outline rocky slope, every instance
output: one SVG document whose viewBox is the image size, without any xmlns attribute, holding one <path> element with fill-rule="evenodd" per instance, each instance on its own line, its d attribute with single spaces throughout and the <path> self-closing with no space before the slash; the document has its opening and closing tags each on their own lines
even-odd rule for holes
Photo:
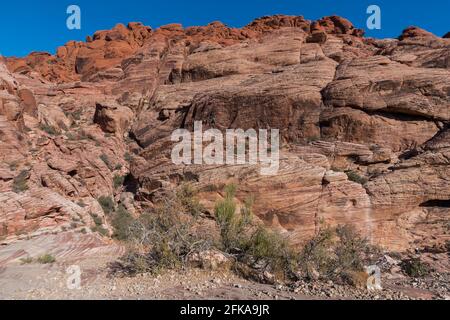
<svg viewBox="0 0 450 320">
<path fill-rule="evenodd" d="M 221 197 L 221 185 L 232 182 L 239 184 L 238 199 L 254 196 L 256 215 L 268 225 L 285 233 L 297 244 L 313 235 L 322 224 L 352 223 L 372 241 L 391 250 L 434 247 L 442 251 L 449 240 L 450 202 L 450 41 L 414 27 L 406 29 L 398 39 L 375 40 L 363 37 L 364 32 L 342 18 L 334 16 L 311 22 L 302 17 L 272 16 L 258 19 L 241 29 L 230 28 L 217 21 L 203 27 L 185 28 L 176 23 L 153 30 L 136 22 L 97 32 L 85 42 L 70 42 L 58 49 L 56 55 L 33 53 L 25 58 L 7 58 L 0 65 L 0 239 L 4 242 L 72 229 L 87 230 L 99 222 L 108 231 L 109 224 L 97 200 L 100 196 L 111 196 L 136 216 L 152 205 L 163 191 L 188 180 L 201 190 L 200 199 L 211 212 L 215 201 Z M 177 128 L 192 128 L 196 120 L 202 120 L 205 128 L 280 129 L 282 144 L 280 170 L 276 176 L 264 177 L 254 166 L 177 166 L 172 163 L 170 134 Z"/>
</svg>

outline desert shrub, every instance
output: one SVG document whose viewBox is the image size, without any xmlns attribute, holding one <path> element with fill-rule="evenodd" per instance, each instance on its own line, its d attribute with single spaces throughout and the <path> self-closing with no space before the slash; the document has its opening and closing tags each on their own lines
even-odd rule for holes
<svg viewBox="0 0 450 320">
<path fill-rule="evenodd" d="M 200 215 L 204 209 L 202 205 L 200 204 L 198 199 L 196 196 L 197 192 L 191 185 L 186 183 L 182 185 L 176 193 L 177 198 L 183 208 L 190 214 L 194 216 Z"/>
<path fill-rule="evenodd" d="M 300 254 L 299 261 L 299 267 L 304 276 L 308 278 L 316 278 L 317 274 L 329 276 L 333 271 L 335 267 L 334 259 L 332 250 L 333 238 L 333 232 L 329 227 L 321 230 L 317 235 L 307 242 Z"/>
<path fill-rule="evenodd" d="M 133 160 L 133 156 L 128 152 L 127 151 L 124 155 L 124 157 L 125 161 L 130 162 Z"/>
<path fill-rule="evenodd" d="M 38 256 L 37 262 L 41 264 L 51 264 L 55 262 L 56 262 L 56 258 L 50 254 L 45 254 L 39 257 Z"/>
<path fill-rule="evenodd" d="M 88 207 L 86 206 L 88 205 L 84 203 L 83 200 L 81 200 L 77 202 L 77 205 L 82 208 Z"/>
<path fill-rule="evenodd" d="M 400 265 L 404 273 L 411 277 L 416 278 L 421 278 L 426 276 L 430 274 L 431 270 L 430 265 L 422 261 L 418 258 L 413 258 L 411 259 L 407 259 L 402 261 L 401 265 Z"/>
<path fill-rule="evenodd" d="M 121 185 L 122 187 L 125 180 L 125 178 L 126 177 L 122 176 L 116 174 L 113 179 L 113 184 L 115 189 L 117 189 L 121 187 Z"/>
<path fill-rule="evenodd" d="M 371 264 L 379 258 L 380 254 L 380 250 L 372 245 L 358 234 L 353 227 L 345 225 L 334 228 L 327 227 L 320 230 L 318 234 L 309 241 L 304 247 L 299 256 L 299 271 L 307 278 L 311 279 L 322 278 L 320 279 L 344 280 L 348 278 L 347 275 L 353 272 L 359 272 L 363 271 L 366 264 Z"/>
<path fill-rule="evenodd" d="M 271 231 L 262 225 L 257 225 L 253 223 L 253 216 L 252 209 L 254 201 L 253 198 L 247 198 L 238 214 L 237 207 L 234 198 L 237 188 L 235 185 L 230 185 L 225 188 L 225 198 L 217 203 L 215 209 L 216 219 L 220 232 L 222 249 L 230 254 L 234 254 L 238 263 L 243 263 L 248 267 L 261 273 L 268 272 L 272 273 L 278 277 L 286 278 L 292 273 L 295 261 L 293 252 L 289 244 L 280 234 L 275 231 Z M 255 279 L 261 279 L 261 277 L 255 277 Z"/>
<path fill-rule="evenodd" d="M 126 255 L 112 265 L 113 272 L 123 273 L 129 275 L 133 275 L 144 272 L 159 273 L 168 269 L 176 269 L 185 265 L 188 257 L 191 253 L 208 248 L 211 242 L 206 235 L 199 234 L 193 228 L 196 221 L 195 217 L 189 214 L 184 213 L 185 209 L 181 205 L 176 195 L 172 195 L 162 201 L 153 212 L 146 213 L 137 219 L 131 221 L 127 221 L 126 239 L 131 247 Z"/>
<path fill-rule="evenodd" d="M 9 169 L 12 171 L 16 171 L 19 166 L 19 162 L 17 161 L 13 161 L 15 162 L 11 162 L 9 165 Z"/>
<path fill-rule="evenodd" d="M 126 241 L 129 237 L 129 229 L 131 225 L 134 221 L 134 219 L 131 214 L 127 211 L 123 205 L 119 205 L 113 216 L 112 221 L 112 225 L 114 229 L 114 233 L 113 235 L 116 239 Z"/>
<path fill-rule="evenodd" d="M 114 170 L 114 167 L 110 161 L 108 156 L 106 154 L 102 154 L 101 153 L 100 158 L 110 170 Z"/>
<path fill-rule="evenodd" d="M 92 220 L 93 218 L 94 223 L 96 226 L 100 226 L 103 225 L 103 221 L 102 218 L 95 214 L 91 214 Z"/>
<path fill-rule="evenodd" d="M 25 257 L 27 258 L 22 258 L 20 259 L 21 265 L 23 265 L 30 264 L 34 262 L 34 259 L 31 257 Z"/>
<path fill-rule="evenodd" d="M 253 261 L 252 266 L 259 266 L 260 269 L 274 273 L 279 277 L 285 278 L 291 275 L 295 267 L 295 260 L 293 251 L 286 240 L 279 233 L 267 229 L 267 228 L 260 226 L 252 235 L 246 245 L 244 250 L 245 256 Z"/>
<path fill-rule="evenodd" d="M 115 205 L 114 201 L 111 197 L 105 196 L 101 196 L 98 200 L 99 203 L 103 210 L 105 214 L 111 214 L 115 209 Z"/>
<path fill-rule="evenodd" d="M 46 124 L 41 124 L 39 128 L 43 131 L 50 135 L 57 135 L 59 133 L 58 129 L 50 125 Z"/>
<path fill-rule="evenodd" d="M 29 176 L 29 172 L 25 170 L 13 179 L 13 191 L 16 193 L 20 193 L 25 191 L 29 189 L 28 188 L 27 181 Z"/>
<path fill-rule="evenodd" d="M 71 115 L 73 119 L 74 120 L 78 121 L 81 120 L 82 112 L 82 110 L 77 110 L 73 112 L 72 111 Z"/>
<path fill-rule="evenodd" d="M 354 171 L 347 171 L 346 173 L 348 177 L 349 180 L 353 182 L 358 183 L 362 185 L 366 184 L 368 182 L 367 178 L 361 176 L 357 173 Z"/>
<path fill-rule="evenodd" d="M 337 264 L 341 270 L 364 271 L 364 265 L 369 261 L 376 259 L 372 256 L 378 256 L 379 252 L 378 248 L 370 245 L 367 239 L 363 238 L 359 235 L 357 233 L 354 228 L 348 225 L 341 225 L 336 228 L 336 234 L 338 238 L 338 242 L 335 249 L 337 260 Z"/>
<path fill-rule="evenodd" d="M 225 196 L 223 200 L 216 203 L 215 208 L 215 216 L 220 232 L 223 249 L 228 252 L 241 248 L 244 246 L 247 239 L 245 239 L 245 230 L 248 226 L 251 220 L 251 210 L 243 210 L 242 215 L 237 215 L 236 212 L 237 207 L 234 199 L 236 188 L 234 185 L 230 185 L 225 188 Z"/>
<path fill-rule="evenodd" d="M 106 229 L 101 225 L 95 225 L 95 226 L 91 228 L 91 230 L 92 232 L 97 233 L 105 237 L 109 235 L 109 231 Z M 81 232 L 84 234 L 86 233 L 86 230 L 84 228 Z"/>
</svg>

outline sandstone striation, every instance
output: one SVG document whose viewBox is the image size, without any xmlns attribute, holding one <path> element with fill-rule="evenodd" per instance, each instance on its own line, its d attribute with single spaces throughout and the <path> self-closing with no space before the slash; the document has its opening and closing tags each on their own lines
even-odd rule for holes
<svg viewBox="0 0 450 320">
<path fill-rule="evenodd" d="M 397 39 L 364 39 L 364 32 L 345 19 L 333 16 L 310 22 L 302 17 L 277 15 L 258 19 L 241 29 L 214 22 L 202 27 L 188 27 L 172 24 L 153 30 L 139 23 L 119 24 L 111 30 L 97 32 L 85 42 L 70 42 L 58 49 L 56 55 L 33 53 L 24 58 L 7 58 L 0 66 L 0 239 L 7 241 L 48 232 L 59 232 L 69 228 L 90 230 L 96 224 L 109 231 L 109 220 L 98 203 L 100 197 L 110 197 L 136 216 L 148 208 L 166 191 L 188 181 L 201 191 L 199 195 L 208 213 L 212 216 L 215 201 L 223 196 L 222 187 L 231 181 L 239 185 L 237 199 L 242 202 L 250 195 L 255 199 L 254 214 L 265 224 L 279 230 L 299 244 L 316 233 L 323 224 L 352 224 L 373 242 L 397 251 L 449 241 L 448 230 L 450 195 L 450 39 L 438 37 L 420 28 L 410 27 Z M 202 121 L 205 129 L 280 129 L 282 144 L 280 166 L 277 176 L 263 177 L 256 166 L 176 166 L 171 161 L 171 133 L 178 128 L 192 129 L 195 121 Z"/>
</svg>

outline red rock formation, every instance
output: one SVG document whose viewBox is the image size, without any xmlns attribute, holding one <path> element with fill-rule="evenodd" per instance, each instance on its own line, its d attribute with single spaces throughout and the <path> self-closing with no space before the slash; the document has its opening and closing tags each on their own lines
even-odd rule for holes
<svg viewBox="0 0 450 320">
<path fill-rule="evenodd" d="M 230 28 L 217 21 L 202 27 L 184 28 L 176 23 L 153 30 L 138 23 L 97 32 L 85 42 L 70 42 L 58 49 L 56 56 L 36 52 L 23 59 L 7 58 L 7 65 L 12 74 L 0 65 L 0 224 L 0 237 L 13 239 L 21 235 L 60 230 L 74 223 L 80 227 L 93 225 L 91 213 L 98 214 L 105 228 L 108 224 L 96 199 L 102 196 L 110 196 L 138 215 L 165 191 L 176 187 L 180 181 L 188 180 L 201 190 L 202 203 L 212 211 L 220 193 L 209 187 L 234 182 L 240 186 L 236 197 L 242 201 L 251 194 L 255 199 L 255 214 L 265 223 L 290 235 L 299 244 L 317 231 L 322 220 L 329 224 L 350 223 L 375 242 L 397 249 L 443 242 L 446 238 L 442 222 L 428 206 L 438 206 L 443 220 L 448 222 L 450 193 L 448 128 L 450 124 L 450 42 L 417 28 L 407 28 L 398 40 L 365 39 L 362 32 L 345 19 L 333 15 L 311 23 L 302 17 L 277 16 L 259 18 L 242 29 Z M 261 177 L 257 166 L 176 166 L 171 161 L 171 133 L 177 128 L 190 128 L 200 119 L 206 128 L 279 128 L 283 144 L 279 173 L 272 177 Z M 124 187 L 117 184 L 122 176 L 127 176 Z"/>
</svg>

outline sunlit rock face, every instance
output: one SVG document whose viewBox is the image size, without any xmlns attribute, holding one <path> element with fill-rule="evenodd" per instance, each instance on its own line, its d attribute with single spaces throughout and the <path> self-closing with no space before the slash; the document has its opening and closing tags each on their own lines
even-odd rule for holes
<svg viewBox="0 0 450 320">
<path fill-rule="evenodd" d="M 442 243 L 447 239 L 450 201 L 450 39 L 438 37 L 418 28 L 407 28 L 398 39 L 368 39 L 347 20 L 334 16 L 311 22 L 301 17 L 274 16 L 257 19 L 242 29 L 230 28 L 219 22 L 200 27 L 185 28 L 175 23 L 153 30 L 138 23 L 118 25 L 111 30 L 97 32 L 85 42 L 70 42 L 58 49 L 56 55 L 34 53 L 23 59 L 8 58 L 0 64 L 0 240 L 5 241 L 91 225 L 95 215 L 109 231 L 108 221 L 96 199 L 108 195 L 137 216 L 152 206 L 164 192 L 188 181 L 198 188 L 202 203 L 212 213 L 215 201 L 223 196 L 222 186 L 235 182 L 239 187 L 236 197 L 242 202 L 251 195 L 254 200 L 254 213 L 264 223 L 288 235 L 294 243 L 301 244 L 324 225 L 351 224 L 372 241 L 395 250 Z M 273 176 L 262 176 L 258 167 L 231 165 L 174 165 L 171 159 L 171 133 L 180 127 L 192 130 L 196 121 L 202 121 L 204 129 L 279 129 L 281 142 L 279 171 Z"/>
</svg>

